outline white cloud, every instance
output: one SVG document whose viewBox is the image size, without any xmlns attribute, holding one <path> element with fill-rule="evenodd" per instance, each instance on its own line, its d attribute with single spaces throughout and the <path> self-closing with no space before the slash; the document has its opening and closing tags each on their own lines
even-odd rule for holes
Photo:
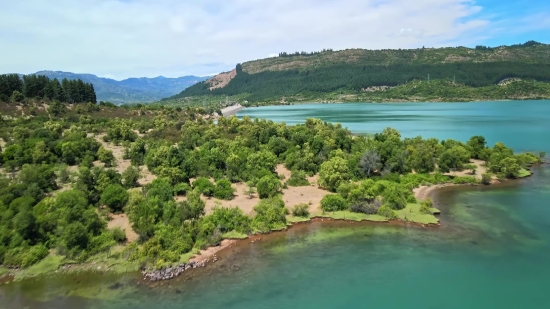
<svg viewBox="0 0 550 309">
<path fill-rule="evenodd" d="M 301 0 L 240 0 L 226 1 L 130 0 L 26 0 L 12 1 L 0 0 L 2 8 L 0 12 L 0 71 L 28 73 L 44 69 L 86 72 L 119 78 L 134 76 L 175 76 L 189 74 L 203 75 L 215 71 L 228 71 L 237 63 L 273 55 L 273 51 L 312 51 L 327 48 L 339 49 L 352 48 L 403 48 L 427 46 L 439 46 L 448 42 L 462 43 L 474 40 L 490 22 L 478 16 L 481 9 L 471 1 L 457 0 Z"/>
</svg>

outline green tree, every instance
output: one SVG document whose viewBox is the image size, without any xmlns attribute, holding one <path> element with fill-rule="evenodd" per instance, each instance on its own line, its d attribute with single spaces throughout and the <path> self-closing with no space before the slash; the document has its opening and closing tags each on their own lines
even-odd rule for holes
<svg viewBox="0 0 550 309">
<path fill-rule="evenodd" d="M 258 205 L 254 207 L 255 215 L 252 222 L 252 227 L 255 231 L 259 232 L 264 233 L 274 230 L 280 230 L 286 228 L 286 214 L 288 214 L 288 211 L 285 207 L 284 203 L 280 197 L 274 197 L 272 198 L 264 199 L 260 201 Z"/>
<path fill-rule="evenodd" d="M 219 199 L 228 200 L 232 200 L 234 196 L 235 188 L 234 190 L 231 186 L 231 182 L 229 180 L 225 179 L 221 179 L 216 182 L 216 186 L 214 192 L 214 196 Z"/>
<path fill-rule="evenodd" d="M 125 188 L 118 184 L 112 184 L 107 186 L 103 193 L 101 197 L 100 203 L 107 206 L 114 212 L 121 212 L 129 198 L 128 194 Z"/>
<path fill-rule="evenodd" d="M 99 149 L 97 152 L 97 156 L 99 160 L 100 161 L 104 163 L 106 167 L 110 167 L 114 164 L 115 160 L 115 158 L 112 151 L 110 150 L 108 150 L 102 146 Z"/>
<path fill-rule="evenodd" d="M 273 197 L 279 193 L 282 187 L 282 185 L 279 179 L 273 175 L 269 175 L 262 177 L 258 182 L 256 187 L 260 198 L 262 199 L 269 198 Z"/>
<path fill-rule="evenodd" d="M 140 177 L 140 168 L 133 166 L 129 166 L 122 174 L 122 183 L 124 187 L 129 189 L 139 186 L 138 181 Z"/>
<path fill-rule="evenodd" d="M 520 167 L 516 159 L 512 157 L 510 157 L 503 159 L 499 164 L 501 168 L 500 169 L 506 178 L 517 178 L 519 175 Z"/>
<path fill-rule="evenodd" d="M 333 192 L 343 183 L 350 179 L 350 173 L 347 161 L 340 157 L 334 157 L 329 160 L 323 163 L 320 168 L 319 175 L 319 185 Z"/>
<path fill-rule="evenodd" d="M 323 211 L 331 212 L 345 210 L 349 208 L 349 206 L 346 200 L 341 196 L 337 194 L 328 194 L 330 195 L 325 195 L 321 201 L 321 207 Z"/>
</svg>

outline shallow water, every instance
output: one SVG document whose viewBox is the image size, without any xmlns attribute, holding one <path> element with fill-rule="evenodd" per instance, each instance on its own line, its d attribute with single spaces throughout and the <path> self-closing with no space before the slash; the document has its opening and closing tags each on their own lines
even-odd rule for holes
<svg viewBox="0 0 550 309">
<path fill-rule="evenodd" d="M 497 187 L 449 188 L 436 192 L 437 205 L 442 211 L 440 228 L 424 228 L 402 225 L 331 222 L 326 221 L 299 225 L 287 231 L 263 237 L 254 243 L 243 242 L 236 246 L 214 266 L 171 281 L 152 286 L 137 285 L 139 275 L 114 276 L 57 276 L 0 286 L 0 308 L 240 308 L 317 308 L 545 308 L 550 307 L 550 299 L 547 292 L 550 280 L 550 166 L 535 168 L 533 177 Z M 537 149 L 550 151 L 548 143 L 539 138 L 550 131 L 550 113 L 546 112 L 549 102 L 534 102 L 540 108 L 535 117 L 521 125 L 495 126 L 524 137 L 515 139 L 513 134 L 495 133 L 485 121 L 462 127 L 455 138 L 479 134 L 500 140 L 518 149 Z M 422 128 L 428 128 L 424 136 L 448 136 L 438 130 L 441 125 L 423 117 L 424 112 L 416 109 L 410 112 L 412 120 L 396 127 L 406 136 L 413 136 Z M 524 118 L 513 106 L 509 118 Z M 441 108 L 433 104 L 413 105 L 421 109 Z M 499 112 L 509 104 L 515 106 L 518 102 L 499 102 Z M 493 123 L 502 123 L 506 117 L 494 116 Z M 376 125 L 383 128 L 391 124 L 379 121 Z M 458 116 L 448 120 L 460 122 L 459 118 L 472 116 Z M 545 126 L 539 121 L 537 117 L 546 117 Z M 395 113 L 391 105 L 385 113 Z M 349 127 L 358 125 L 352 122 L 343 124 Z M 368 122 L 362 128 L 372 126 L 376 126 Z M 486 115 L 486 107 L 480 107 Z"/>
</svg>

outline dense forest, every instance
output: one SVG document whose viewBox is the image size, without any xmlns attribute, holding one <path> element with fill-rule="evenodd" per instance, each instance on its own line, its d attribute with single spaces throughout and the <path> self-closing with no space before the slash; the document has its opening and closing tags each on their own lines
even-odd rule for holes
<svg viewBox="0 0 550 309">
<path fill-rule="evenodd" d="M 319 187 L 327 191 L 320 204 L 323 213 L 342 212 L 354 213 L 378 220 L 413 220 L 412 214 L 431 217 L 433 210 L 430 201 L 417 201 L 411 190 L 423 184 L 450 183 L 489 183 L 495 179 L 516 178 L 530 174 L 524 169 L 541 161 L 545 154 L 515 153 L 500 142 L 489 148 L 482 136 L 475 136 L 468 141 L 404 138 L 392 128 L 371 136 L 354 136 L 344 127 L 309 118 L 304 124 L 293 126 L 255 119 L 219 118 L 216 124 L 204 110 L 149 106 L 121 107 L 87 104 L 85 112 L 65 108 L 55 115 L 39 108 L 32 117 L 21 117 L 22 113 L 29 114 L 30 105 L 11 110 L 11 104 L 3 104 L 4 116 L 0 124 L 2 176 L 0 182 L 0 264 L 9 267 L 27 267 L 45 260 L 62 264 L 94 262 L 100 257 L 109 261 L 109 265 L 120 263 L 136 263 L 141 266 L 160 267 L 185 260 L 196 251 L 218 243 L 228 235 L 246 235 L 284 229 L 293 217 L 312 217 L 312 205 L 302 204 L 289 209 L 281 196 L 287 186 L 309 186 L 308 176 L 317 175 Z M 247 183 L 247 195 L 259 197 L 252 214 L 244 213 L 241 209 L 217 206 L 207 211 L 204 199 L 231 200 L 239 193 L 232 186 L 236 183 Z M 113 214 L 126 215 L 131 228 L 139 237 L 135 240 L 127 239 L 128 232 L 118 228 L 107 228 Z M 445 176 L 450 171 L 475 170 L 472 159 L 485 161 L 487 173 L 480 176 Z M 292 172 L 287 180 L 275 171 L 280 164 Z M 150 173 L 148 182 L 142 177 L 144 173 Z"/>
<path fill-rule="evenodd" d="M 310 99 L 320 99 L 328 93 L 340 91 L 360 96 L 368 89 L 374 87 L 396 87 L 415 81 L 448 81 L 474 89 L 496 85 L 507 79 L 515 78 L 543 82 L 550 82 L 550 46 L 535 42 L 494 48 L 479 46 L 475 49 L 461 48 L 422 49 L 410 50 L 348 50 L 335 52 L 330 50 L 310 53 L 281 53 L 278 57 L 252 61 L 237 65 L 236 76 L 223 87 L 210 90 L 211 86 L 208 81 L 196 84 L 177 95 L 162 101 L 182 101 L 189 98 L 209 96 L 237 96 L 241 99 L 251 102 L 280 101 L 282 97 L 302 97 Z M 505 99 L 498 96 L 491 99 Z"/>
<path fill-rule="evenodd" d="M 295 95 L 301 93 L 325 93 L 341 89 L 359 92 L 363 89 L 375 86 L 396 86 L 415 80 L 428 80 L 428 76 L 434 80 L 446 79 L 461 84 L 473 87 L 480 87 L 496 84 L 505 79 L 514 77 L 535 79 L 541 81 L 550 81 L 550 64 L 542 65 L 538 64 L 512 63 L 501 62 L 497 63 L 424 65 L 359 66 L 341 65 L 303 71 L 296 70 L 276 71 L 266 71 L 254 74 L 243 72 L 237 74 L 226 87 L 210 90 L 210 85 L 206 82 L 195 84 L 176 96 L 169 99 L 207 95 L 234 95 L 246 93 L 248 101 L 259 101 Z"/>
<path fill-rule="evenodd" d="M 73 80 L 63 79 L 60 83 L 58 79 L 52 79 L 43 75 L 25 75 L 21 78 L 18 74 L 6 74 L 0 76 L 0 101 L 9 102 L 22 102 L 25 98 L 32 99 L 37 98 L 41 99 L 45 98 L 52 101 L 72 103 L 97 103 L 96 95 L 94 87 L 91 83 L 86 83 L 79 79 Z"/>
</svg>

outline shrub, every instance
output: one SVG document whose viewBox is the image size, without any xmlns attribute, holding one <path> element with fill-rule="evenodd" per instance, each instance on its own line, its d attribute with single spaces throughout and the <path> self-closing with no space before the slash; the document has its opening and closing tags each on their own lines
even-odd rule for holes
<svg viewBox="0 0 550 309">
<path fill-rule="evenodd" d="M 178 196 L 179 195 L 187 195 L 185 194 L 191 190 L 191 189 L 190 185 L 187 183 L 178 183 L 173 187 L 174 195 Z"/>
<path fill-rule="evenodd" d="M 404 188 L 397 185 L 391 185 L 386 188 L 382 194 L 383 198 L 384 204 L 389 206 L 391 208 L 396 210 L 405 209 L 407 202 L 407 195 L 405 192 Z"/>
<path fill-rule="evenodd" d="M 97 152 L 98 160 L 99 160 L 104 163 L 106 167 L 109 167 L 113 165 L 115 160 L 114 156 L 112 151 L 108 150 L 103 147 L 101 147 Z"/>
<path fill-rule="evenodd" d="M 231 183 L 229 180 L 225 179 L 221 179 L 216 182 L 215 192 L 214 190 L 214 196 L 219 199 L 228 200 L 232 200 L 234 196 L 235 189 L 232 188 Z"/>
<path fill-rule="evenodd" d="M 269 198 L 273 197 L 279 193 L 281 189 L 282 185 L 279 179 L 276 177 L 272 175 L 268 175 L 263 177 L 258 181 L 257 186 L 257 191 L 261 199 Z"/>
<path fill-rule="evenodd" d="M 309 217 L 309 207 L 307 204 L 303 203 L 301 204 L 295 205 L 292 210 L 292 214 L 297 217 Z"/>
<path fill-rule="evenodd" d="M 113 236 L 113 239 L 118 243 L 122 243 L 126 241 L 126 235 L 124 231 L 120 228 L 116 227 L 118 228 L 115 228 L 111 231 Z"/>
<path fill-rule="evenodd" d="M 288 186 L 292 186 L 296 187 L 303 186 L 307 186 L 310 184 L 306 178 L 306 173 L 303 171 L 295 170 L 291 172 L 291 176 L 286 182 Z"/>
<path fill-rule="evenodd" d="M 344 210 L 348 209 L 348 204 L 345 199 L 341 196 L 337 194 L 331 194 L 324 196 L 322 200 L 321 201 L 321 207 L 323 211 L 333 212 L 336 211 Z"/>
<path fill-rule="evenodd" d="M 133 166 L 129 166 L 122 174 L 122 183 L 125 187 L 129 189 L 130 188 L 137 187 L 138 185 L 138 180 L 140 177 L 140 169 L 138 168 Z"/>
<path fill-rule="evenodd" d="M 101 196 L 100 204 L 106 205 L 114 212 L 120 212 L 123 208 L 127 201 L 129 196 L 125 188 L 120 185 L 116 184 L 108 185 Z"/>
<path fill-rule="evenodd" d="M 491 175 L 487 174 L 483 174 L 481 179 L 481 183 L 485 185 L 490 185 L 492 181 L 492 179 Z"/>
<path fill-rule="evenodd" d="M 253 208 L 257 215 L 253 218 L 252 225 L 253 229 L 259 232 L 265 233 L 274 230 L 280 230 L 286 228 L 286 214 L 288 213 L 288 209 L 285 206 L 283 200 L 279 197 L 265 199 L 260 201 L 258 205 Z"/>
<path fill-rule="evenodd" d="M 397 214 L 394 210 L 389 207 L 385 205 L 383 206 L 381 206 L 378 211 L 378 215 L 380 215 L 387 218 L 391 220 L 396 219 L 398 218 Z"/>
<path fill-rule="evenodd" d="M 432 210 L 433 206 L 433 202 L 431 199 L 427 199 L 421 203 L 420 212 L 423 214 L 432 214 L 431 208 Z"/>
<path fill-rule="evenodd" d="M 369 215 L 377 214 L 379 209 L 380 208 L 382 204 L 380 200 L 376 199 L 371 202 L 363 200 L 364 201 L 357 201 L 351 204 L 349 209 L 353 212 L 359 213 L 363 213 Z"/>
<path fill-rule="evenodd" d="M 214 194 L 215 188 L 214 184 L 211 183 L 210 180 L 204 177 L 198 177 L 193 183 L 193 189 L 194 189 L 208 197 L 212 197 Z"/>
</svg>

